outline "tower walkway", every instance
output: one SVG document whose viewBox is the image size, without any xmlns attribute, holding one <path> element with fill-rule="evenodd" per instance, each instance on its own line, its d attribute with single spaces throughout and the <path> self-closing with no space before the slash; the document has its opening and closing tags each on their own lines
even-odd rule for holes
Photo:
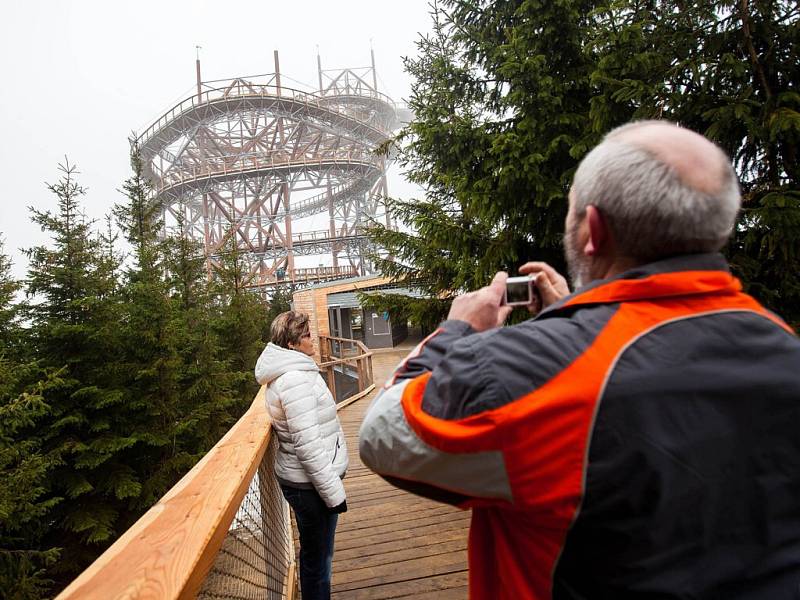
<svg viewBox="0 0 800 600">
<path fill-rule="evenodd" d="M 467 599 L 467 562 L 466 547 L 470 513 L 416 496 L 393 487 L 363 466 L 358 455 L 358 429 L 365 413 L 377 390 L 369 396 L 341 409 L 338 415 L 346 434 L 351 466 L 344 481 L 347 494 L 348 512 L 341 515 L 337 529 L 333 569 L 332 598 L 342 600 L 403 598 L 426 599 Z M 374 380 L 378 389 L 386 381 L 396 365 L 408 354 L 414 344 L 405 344 L 389 351 L 375 351 L 373 355 Z"/>
<path fill-rule="evenodd" d="M 56 600 L 275 600 L 298 600 L 297 538 L 286 503 L 273 473 L 278 440 L 272 433 L 263 387 L 246 413 L 182 479 L 58 596 Z M 358 428 L 373 397 L 394 368 L 413 347 L 415 339 L 396 349 L 370 351 L 358 341 L 329 338 L 340 343 L 349 341 L 354 348 L 337 358 L 328 353 L 319 368 L 329 381 L 344 370 L 357 375 L 357 383 L 339 403 L 339 414 L 347 439 L 351 462 L 345 482 L 349 511 L 340 516 L 334 556 L 332 598 L 342 600 L 405 598 L 424 599 L 463 599 L 467 597 L 467 539 L 469 513 L 398 490 L 367 469 L 358 457 Z"/>
</svg>

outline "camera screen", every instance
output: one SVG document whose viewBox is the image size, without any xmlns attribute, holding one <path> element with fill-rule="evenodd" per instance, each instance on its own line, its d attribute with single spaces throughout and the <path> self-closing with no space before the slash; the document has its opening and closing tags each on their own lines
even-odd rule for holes
<svg viewBox="0 0 800 600">
<path fill-rule="evenodd" d="M 507 283 L 506 290 L 506 299 L 508 304 L 517 303 L 523 303 L 527 304 L 531 299 L 529 295 L 529 287 L 530 283 L 526 279 L 526 281 Z"/>
</svg>

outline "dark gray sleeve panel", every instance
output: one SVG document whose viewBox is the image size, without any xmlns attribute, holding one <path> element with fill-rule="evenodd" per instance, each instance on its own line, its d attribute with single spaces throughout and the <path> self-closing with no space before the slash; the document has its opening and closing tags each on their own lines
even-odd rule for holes
<svg viewBox="0 0 800 600">
<path fill-rule="evenodd" d="M 665 324 L 633 342 L 618 359 L 605 387 L 591 440 L 585 496 L 581 511 L 569 534 L 556 573 L 555 590 L 581 582 L 575 593 L 618 598 L 661 597 L 721 598 L 731 599 L 796 598 L 800 565 L 800 341 L 764 317 L 750 312 L 727 312 L 689 318 Z"/>
<path fill-rule="evenodd" d="M 459 419 L 501 404 L 505 401 L 504 391 L 496 377 L 493 376 L 493 369 L 481 351 L 483 343 L 472 344 L 470 338 L 465 338 L 454 343 L 447 354 L 434 371 L 426 386 L 423 398 L 422 407 L 427 414 L 442 419 Z M 483 337 L 477 334 L 471 337 Z"/>
<path fill-rule="evenodd" d="M 567 318 L 552 316 L 545 319 L 530 320 L 518 325 L 475 334 L 457 341 L 440 362 L 427 386 L 423 400 L 423 408 L 428 414 L 445 419 L 460 419 L 505 405 L 539 388 L 570 365 L 592 342 L 617 310 L 619 305 L 603 305 L 577 309 Z"/>
<path fill-rule="evenodd" d="M 439 330 L 414 349 L 406 360 L 401 365 L 396 372 L 394 378 L 395 383 L 408 379 L 412 379 L 427 372 L 434 370 L 454 343 L 466 336 L 473 335 L 475 331 L 467 322 L 456 320 L 446 320 L 439 325 Z"/>
<path fill-rule="evenodd" d="M 502 383 L 511 399 L 517 399 L 544 385 L 572 364 L 594 341 L 619 308 L 618 303 L 580 308 L 569 312 L 568 317 L 553 317 L 528 321 L 517 327 L 511 327 L 497 332 L 497 347 L 492 356 L 492 361 L 497 373 L 502 375 Z M 477 336 L 473 342 L 479 341 Z"/>
</svg>

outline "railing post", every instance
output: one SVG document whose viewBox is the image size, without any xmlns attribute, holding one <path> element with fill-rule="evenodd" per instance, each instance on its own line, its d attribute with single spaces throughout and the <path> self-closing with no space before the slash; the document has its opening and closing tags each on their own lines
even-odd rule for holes
<svg viewBox="0 0 800 600">
<path fill-rule="evenodd" d="M 336 390 L 335 368 L 334 364 L 328 367 L 330 370 L 330 375 L 329 379 L 330 385 L 330 390 L 333 397 L 335 403 L 338 403 L 338 400 Z"/>
</svg>

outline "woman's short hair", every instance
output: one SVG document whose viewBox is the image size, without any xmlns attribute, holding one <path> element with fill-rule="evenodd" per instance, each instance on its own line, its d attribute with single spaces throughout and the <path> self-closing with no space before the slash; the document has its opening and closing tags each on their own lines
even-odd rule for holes
<svg viewBox="0 0 800 600">
<path fill-rule="evenodd" d="M 302 337 L 309 332 L 309 320 L 308 315 L 298 312 L 292 311 L 288 311 L 280 314 L 274 319 L 271 325 L 270 330 L 271 342 L 284 348 L 290 348 L 290 345 L 298 345 Z"/>
</svg>

